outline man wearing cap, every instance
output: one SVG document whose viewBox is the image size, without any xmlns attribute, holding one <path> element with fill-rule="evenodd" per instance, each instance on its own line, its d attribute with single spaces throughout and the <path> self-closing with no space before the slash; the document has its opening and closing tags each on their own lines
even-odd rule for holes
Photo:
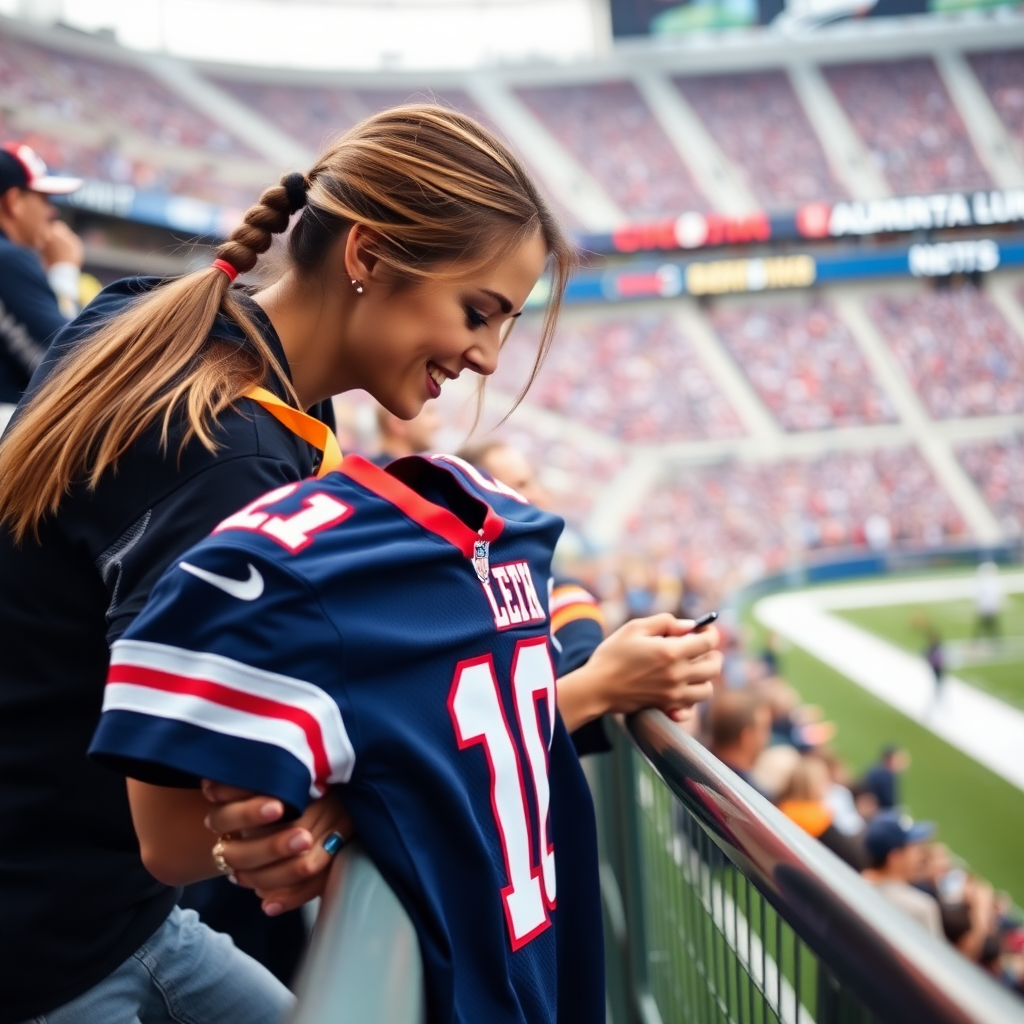
<svg viewBox="0 0 1024 1024">
<path fill-rule="evenodd" d="M 42 159 L 27 145 L 9 144 L 0 148 L 0 434 L 5 426 L 53 334 L 77 313 L 78 282 L 84 252 L 80 239 L 60 220 L 48 196 L 72 193 L 82 185 L 81 179 L 49 175 Z"/>
<path fill-rule="evenodd" d="M 934 835 L 934 825 L 926 822 L 915 823 L 909 816 L 892 811 L 883 811 L 876 815 L 869 824 L 864 837 L 864 843 L 869 865 L 862 873 L 864 878 L 873 884 L 884 897 L 920 923 L 936 937 L 944 940 L 941 912 L 938 900 L 910 884 L 922 876 L 925 865 L 925 841 Z"/>
</svg>

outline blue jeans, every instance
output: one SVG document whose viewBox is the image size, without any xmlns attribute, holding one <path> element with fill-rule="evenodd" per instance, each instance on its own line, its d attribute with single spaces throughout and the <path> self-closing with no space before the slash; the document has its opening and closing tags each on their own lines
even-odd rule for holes
<svg viewBox="0 0 1024 1024">
<path fill-rule="evenodd" d="M 34 1019 L 34 1024 L 279 1024 L 294 1005 L 294 996 L 268 970 L 236 948 L 230 938 L 205 926 L 194 911 L 175 907 L 159 930 L 107 978 L 71 1002 Z"/>
</svg>

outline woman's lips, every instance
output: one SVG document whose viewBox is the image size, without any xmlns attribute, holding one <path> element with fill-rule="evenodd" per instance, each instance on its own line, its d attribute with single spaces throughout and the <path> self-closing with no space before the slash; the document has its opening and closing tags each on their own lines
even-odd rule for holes
<svg viewBox="0 0 1024 1024">
<path fill-rule="evenodd" d="M 427 387 L 430 397 L 435 399 L 441 395 L 441 387 L 434 379 L 431 375 L 428 368 L 425 372 Z"/>
</svg>

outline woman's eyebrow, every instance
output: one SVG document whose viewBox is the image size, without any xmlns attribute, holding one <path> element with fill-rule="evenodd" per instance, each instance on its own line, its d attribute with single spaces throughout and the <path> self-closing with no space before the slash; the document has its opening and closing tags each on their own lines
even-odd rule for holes
<svg viewBox="0 0 1024 1024">
<path fill-rule="evenodd" d="M 513 307 L 511 301 L 499 293 L 488 289 L 480 289 L 483 293 L 494 299 L 498 302 L 501 312 L 506 314 L 510 313 Z"/>
</svg>

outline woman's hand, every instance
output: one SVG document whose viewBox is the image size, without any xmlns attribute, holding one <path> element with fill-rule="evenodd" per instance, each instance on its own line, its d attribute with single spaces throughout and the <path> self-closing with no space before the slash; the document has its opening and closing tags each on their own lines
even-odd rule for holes
<svg viewBox="0 0 1024 1024">
<path fill-rule="evenodd" d="M 206 817 L 206 827 L 218 838 L 231 833 L 232 838 L 223 840 L 223 856 L 239 884 L 255 890 L 263 902 L 263 910 L 271 917 L 297 907 L 320 895 L 326 883 L 333 856 L 324 846 L 324 841 L 335 832 L 347 839 L 352 833 L 351 820 L 338 798 L 332 793 L 310 804 L 301 817 L 284 825 L 279 823 L 285 809 L 280 801 L 229 786 L 203 781 L 203 793 L 213 806 Z"/>
<path fill-rule="evenodd" d="M 609 636 L 595 650 L 587 664 L 558 680 L 558 704 L 567 728 L 571 731 L 605 713 L 627 713 L 654 706 L 677 719 L 685 716 L 694 705 L 711 697 L 713 690 L 711 681 L 721 673 L 722 655 L 717 649 L 720 641 L 717 629 L 712 626 L 694 634 L 694 622 L 665 613 L 630 621 Z"/>
</svg>

